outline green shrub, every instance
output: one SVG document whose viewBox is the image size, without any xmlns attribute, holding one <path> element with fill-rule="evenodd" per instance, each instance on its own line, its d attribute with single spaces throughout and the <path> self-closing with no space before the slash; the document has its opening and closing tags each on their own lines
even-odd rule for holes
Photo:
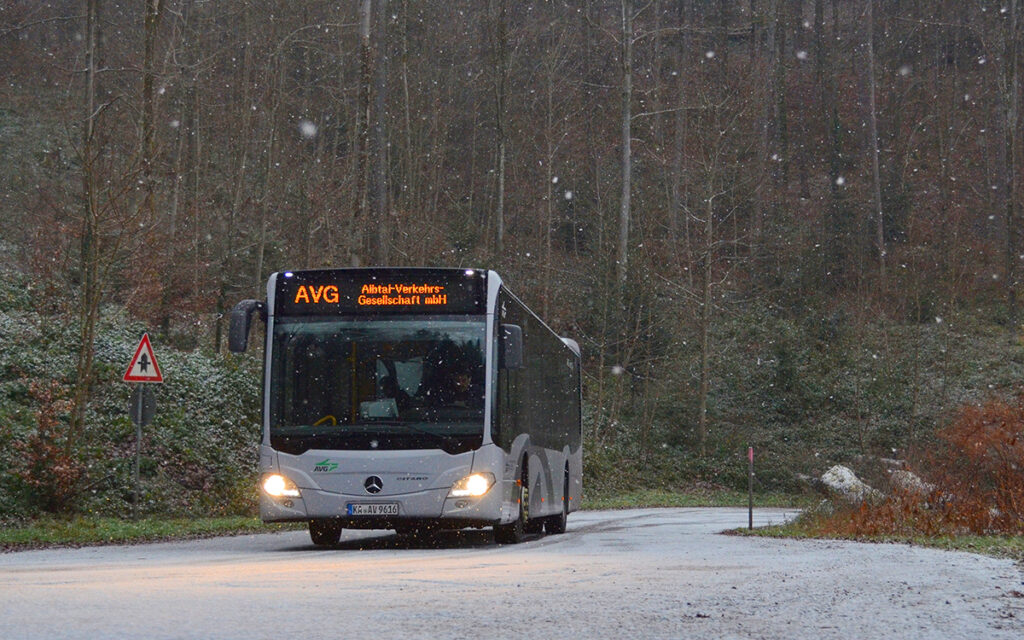
<svg viewBox="0 0 1024 640">
<path fill-rule="evenodd" d="M 74 511 L 119 516 L 131 512 L 135 430 L 127 412 L 133 386 L 120 380 L 144 328 L 127 317 L 122 307 L 104 307 L 95 343 L 94 384 L 82 435 L 72 443 L 67 440 L 67 409 L 74 377 L 77 337 L 74 318 L 40 315 L 29 308 L 28 301 L 15 294 L 21 287 L 0 286 L 0 466 L 8 471 L 0 475 L 0 510 L 6 519 L 30 517 L 41 511 Z M 153 423 L 143 428 L 140 510 L 144 513 L 175 514 L 252 514 L 254 509 L 259 424 L 260 364 L 252 357 L 231 357 L 196 350 L 176 351 L 153 334 L 154 347 L 166 382 L 156 387 L 157 411 Z"/>
</svg>

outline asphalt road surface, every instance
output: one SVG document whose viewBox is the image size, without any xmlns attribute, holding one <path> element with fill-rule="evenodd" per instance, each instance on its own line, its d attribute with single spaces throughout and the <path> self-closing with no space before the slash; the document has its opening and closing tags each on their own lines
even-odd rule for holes
<svg viewBox="0 0 1024 640">
<path fill-rule="evenodd" d="M 0 638 L 238 638 L 242 639 L 459 638 L 745 638 L 1024 639 L 1024 573 L 1015 563 L 975 555 L 892 545 L 762 539 L 717 535 L 722 530 L 746 525 L 745 509 L 649 509 L 572 513 L 567 534 L 537 538 L 515 546 L 495 546 L 488 531 L 451 533 L 429 543 L 398 538 L 389 531 L 345 532 L 337 548 L 313 547 L 304 531 L 171 543 L 0 554 Z M 781 510 L 755 511 L 757 525 L 780 521 L 791 514 Z"/>
</svg>

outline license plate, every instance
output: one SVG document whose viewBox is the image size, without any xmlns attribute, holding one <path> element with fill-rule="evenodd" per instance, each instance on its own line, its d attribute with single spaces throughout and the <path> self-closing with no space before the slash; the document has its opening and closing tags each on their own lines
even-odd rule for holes
<svg viewBox="0 0 1024 640">
<path fill-rule="evenodd" d="M 398 503 L 349 503 L 346 508 L 349 516 L 394 516 L 399 514 L 399 507 Z"/>
</svg>

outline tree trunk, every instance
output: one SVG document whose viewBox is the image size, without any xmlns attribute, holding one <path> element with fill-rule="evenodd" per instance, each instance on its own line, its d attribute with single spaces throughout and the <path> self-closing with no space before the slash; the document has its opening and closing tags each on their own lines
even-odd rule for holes
<svg viewBox="0 0 1024 640">
<path fill-rule="evenodd" d="M 787 22 L 785 18 L 788 14 L 787 0 L 776 0 L 774 8 L 772 34 L 774 46 L 772 80 L 773 95 L 775 155 L 773 166 L 775 191 L 772 204 L 773 209 L 778 207 L 779 199 L 783 197 L 789 181 L 790 161 L 786 82 L 787 66 L 786 62 L 787 50 Z"/>
<path fill-rule="evenodd" d="M 815 14 L 816 24 L 816 48 L 820 66 L 821 113 L 826 126 L 825 148 L 828 159 L 829 196 L 828 219 L 826 231 L 826 243 L 829 260 L 826 267 L 826 275 L 837 287 L 848 270 L 850 256 L 853 252 L 850 243 L 852 239 L 847 213 L 844 208 L 841 186 L 842 141 L 841 137 L 843 129 L 838 107 L 839 101 L 835 64 L 837 57 L 830 46 L 826 46 L 824 39 L 826 37 L 823 0 L 816 0 Z M 833 24 L 830 39 L 834 39 L 838 31 L 836 12 L 833 6 Z"/>
<path fill-rule="evenodd" d="M 777 65 L 777 53 L 775 43 L 777 27 L 777 0 L 772 0 L 766 4 L 758 3 L 755 8 L 753 1 L 751 7 L 753 23 L 761 25 L 759 29 L 755 29 L 755 39 L 759 45 L 764 31 L 765 45 L 763 49 L 759 46 L 752 45 L 752 49 L 766 58 L 765 70 L 772 69 L 761 111 L 761 132 L 760 185 L 757 191 L 757 207 L 753 214 L 752 231 L 752 243 L 759 248 L 763 242 L 765 223 L 774 207 L 774 200 L 777 189 L 778 153 L 777 147 L 778 111 L 779 76 L 776 72 Z"/>
<path fill-rule="evenodd" d="M 82 295 L 79 318 L 79 341 L 73 402 L 69 423 L 69 434 L 65 445 L 67 454 L 74 447 L 84 428 L 84 417 L 90 394 L 94 353 L 95 330 L 100 296 L 99 268 L 99 255 L 100 247 L 98 189 L 94 163 L 96 159 L 97 81 L 99 46 L 100 0 L 87 0 L 86 17 L 86 56 L 85 111 L 82 152 L 83 215 L 80 262 L 82 286 Z"/>
<path fill-rule="evenodd" d="M 192 0 L 187 0 L 180 11 L 181 44 L 176 56 L 180 81 L 185 86 L 179 108 L 181 114 L 176 127 L 175 150 L 173 173 L 174 179 L 170 207 L 169 236 L 172 246 L 178 249 L 178 222 L 180 214 L 183 188 L 187 188 L 184 177 L 191 172 L 185 161 L 186 149 L 190 149 L 191 110 L 195 101 L 193 96 L 196 82 L 194 65 L 190 65 L 191 43 L 190 32 L 191 28 L 190 19 L 192 8 Z"/>
<path fill-rule="evenodd" d="M 709 174 L 705 213 L 704 248 L 702 259 L 702 282 L 700 328 L 701 335 L 700 378 L 698 417 L 698 431 L 699 451 L 702 456 L 706 455 L 708 430 L 707 409 L 710 384 L 710 332 L 712 297 L 712 289 L 711 282 L 714 245 L 713 236 L 714 231 L 713 222 L 714 204 L 713 189 L 713 167 Z"/>
<path fill-rule="evenodd" d="M 1019 80 L 1017 72 L 1018 9 L 1017 0 L 1010 0 L 1008 22 L 1005 40 L 1004 78 L 1005 122 L 1004 140 L 1005 150 L 1005 207 L 1006 241 L 1006 286 L 1007 304 L 1011 322 L 1015 325 L 1017 318 L 1017 300 L 1016 291 L 1018 276 L 1017 264 L 1020 259 L 1018 255 L 1019 247 L 1017 221 L 1016 161 L 1019 94 Z"/>
<path fill-rule="evenodd" d="M 673 147 L 671 177 L 669 227 L 673 248 L 678 248 L 682 241 L 680 272 L 685 267 L 689 286 L 693 287 L 693 275 L 689 225 L 689 217 L 685 210 L 684 176 L 685 168 L 685 140 L 687 128 L 686 101 L 688 97 L 685 75 L 682 71 L 685 58 L 689 50 L 689 32 L 687 28 L 679 40 L 679 44 L 674 50 L 674 66 L 678 71 L 676 81 L 678 85 L 673 138 Z M 680 4 L 678 14 L 680 27 L 686 29 L 691 14 L 689 1 Z M 680 217 L 684 218 L 681 231 L 680 227 Z"/>
<path fill-rule="evenodd" d="M 494 80 L 495 108 L 495 118 L 497 141 L 497 188 L 495 212 L 496 240 L 496 252 L 499 257 L 504 254 L 505 230 L 505 191 L 507 140 L 506 105 L 506 86 L 508 70 L 507 9 L 505 0 L 499 0 L 494 35 L 494 64 L 496 76 Z"/>
<path fill-rule="evenodd" d="M 154 97 L 154 62 L 156 37 L 165 6 L 164 0 L 146 0 L 144 23 L 144 48 L 142 102 L 142 165 L 144 196 L 143 209 L 149 222 L 153 221 L 155 216 L 153 166 L 155 160 L 154 129 L 155 110 Z"/>
<path fill-rule="evenodd" d="M 387 101 L 387 24 L 388 20 L 387 7 L 387 0 L 379 0 L 378 17 L 377 49 L 374 84 L 374 211 L 377 234 L 376 261 L 378 265 L 387 265 L 389 258 L 390 230 L 388 188 Z"/>
<path fill-rule="evenodd" d="M 269 84 L 273 86 L 269 100 L 270 107 L 267 119 L 269 126 L 266 137 L 266 144 L 263 154 L 265 158 L 261 193 L 258 202 L 258 224 L 259 234 L 257 242 L 257 256 L 254 283 L 257 295 L 264 284 L 264 267 L 268 221 L 271 199 L 274 192 L 274 182 L 278 172 L 278 113 L 282 102 L 285 74 L 283 62 L 278 59 L 270 68 Z M 306 267 L 310 266 L 308 250 L 305 257 Z M 353 252 L 357 249 L 350 247 Z"/>
<path fill-rule="evenodd" d="M 884 220 L 882 208 L 879 162 L 879 142 L 877 126 L 876 91 L 874 43 L 874 23 L 873 10 L 874 0 L 867 0 L 867 23 L 868 37 L 867 41 L 868 63 L 869 111 L 869 131 L 873 189 L 873 206 L 876 219 L 875 239 L 879 263 L 878 263 L 880 283 L 879 289 L 883 294 L 887 291 L 886 280 L 886 251 L 884 231 Z"/>
<path fill-rule="evenodd" d="M 358 88 L 355 143 L 354 147 L 356 182 L 353 227 L 350 262 L 353 267 L 362 264 L 364 252 L 364 229 L 367 224 L 368 215 L 369 131 L 372 52 L 371 51 L 372 0 L 362 0 L 359 13 L 360 59 L 360 77 Z"/>
<path fill-rule="evenodd" d="M 409 39 L 408 35 L 409 9 L 408 0 L 403 0 L 402 5 L 401 38 L 401 73 L 403 97 L 403 105 L 405 148 L 405 163 L 402 186 L 403 202 L 407 211 L 416 211 L 418 207 L 418 172 L 415 166 L 412 138 L 412 122 L 409 85 Z"/>
<path fill-rule="evenodd" d="M 622 0 L 621 7 L 622 12 L 621 35 L 622 59 L 622 86 L 621 90 L 622 110 L 621 130 L 622 134 L 621 165 L 622 186 L 620 205 L 618 245 L 616 257 L 616 277 L 620 286 L 625 283 L 628 270 L 628 247 L 630 222 L 631 166 L 631 116 L 632 82 L 633 20 L 633 0 Z"/>
<path fill-rule="evenodd" d="M 546 70 L 545 79 L 546 99 L 545 122 L 545 156 L 546 182 L 545 205 L 541 235 L 544 245 L 544 267 L 542 275 L 542 317 L 548 318 L 551 283 L 551 262 L 552 244 L 551 231 L 553 216 L 554 182 L 554 158 L 555 152 L 553 124 L 553 109 L 554 75 L 556 71 L 557 63 L 554 59 Z"/>
</svg>

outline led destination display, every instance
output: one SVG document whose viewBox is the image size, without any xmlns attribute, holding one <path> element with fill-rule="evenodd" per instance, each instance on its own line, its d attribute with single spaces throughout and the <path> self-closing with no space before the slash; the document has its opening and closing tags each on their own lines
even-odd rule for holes
<svg viewBox="0 0 1024 640">
<path fill-rule="evenodd" d="M 401 305 L 415 306 L 424 305 L 447 305 L 447 296 L 445 292 L 445 286 L 425 284 L 417 285 L 395 283 L 387 285 L 364 284 L 356 303 L 362 306 L 384 305 L 382 306 Z"/>
<path fill-rule="evenodd" d="M 285 315 L 384 314 L 472 314 L 483 313 L 486 306 L 486 272 L 478 270 L 452 269 L 343 269 L 287 272 L 278 275 L 275 296 L 275 313 Z"/>
</svg>

